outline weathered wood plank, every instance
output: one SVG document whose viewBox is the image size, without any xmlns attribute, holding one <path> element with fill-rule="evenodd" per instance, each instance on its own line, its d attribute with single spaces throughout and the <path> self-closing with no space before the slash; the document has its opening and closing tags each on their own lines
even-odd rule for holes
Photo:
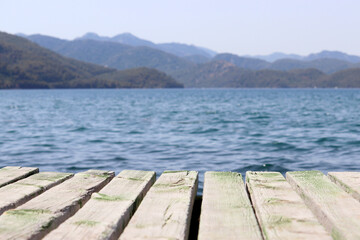
<svg viewBox="0 0 360 240">
<path fill-rule="evenodd" d="M 330 179 L 344 190 L 350 194 L 356 199 L 360 202 L 360 172 L 330 172 L 329 171 L 328 176 Z"/>
<path fill-rule="evenodd" d="M 330 236 L 308 208 L 300 197 L 291 187 L 280 172 L 246 172 L 246 185 L 252 201 L 256 214 L 258 220 L 260 224 L 264 239 L 287 239 L 291 240 L 300 239 L 332 239 Z"/>
<path fill-rule="evenodd" d="M 230 172 L 205 172 L 203 197 L 201 209 L 200 221 L 198 239 L 201 240 L 226 239 L 230 240 L 235 239 L 262 239 L 259 227 L 250 202 L 246 192 L 244 183 L 241 174 Z"/>
<path fill-rule="evenodd" d="M 98 193 L 94 193 L 88 203 L 74 215 L 45 237 L 45 239 L 53 240 L 62 239 L 81 239 L 85 240 L 98 239 L 117 239 L 130 219 L 130 218 L 151 186 L 155 181 L 155 172 L 151 172 L 130 170 L 124 170 L 108 184 Z"/>
<path fill-rule="evenodd" d="M 26 178 L 0 188 L 0 216 L 4 211 L 15 208 L 21 205 L 45 191 L 61 183 L 74 175 L 70 173 L 44 172 L 32 175 Z"/>
<path fill-rule="evenodd" d="M 19 180 L 27 177 L 31 175 L 39 172 L 39 168 L 25 167 L 8 166 L 0 169 L 0 187 L 2 187 L 8 184 L 15 182 Z"/>
<path fill-rule="evenodd" d="M 54 187 L 35 198 L 15 209 L 6 211 L 0 218 L 0 239 L 40 239 L 49 232 L 75 213 L 90 197 L 91 193 L 98 191 L 111 180 L 115 173 L 111 172 L 93 170 L 90 170 L 85 172 L 77 174 L 72 178 L 59 185 Z"/>
<path fill-rule="evenodd" d="M 198 176 L 197 172 L 191 171 L 165 171 L 156 182 L 147 194 L 136 212 L 120 237 L 121 240 L 130 239 L 187 239 L 189 231 L 192 209 L 197 190 L 197 186 Z"/>
<path fill-rule="evenodd" d="M 319 222 L 323 224 L 327 230 L 331 234 L 334 239 L 360 239 L 360 203 L 347 193 L 335 184 L 330 181 L 324 174 L 319 171 L 303 171 L 301 172 L 288 172 L 286 176 L 288 181 L 304 200 L 306 204 L 318 218 Z"/>
</svg>

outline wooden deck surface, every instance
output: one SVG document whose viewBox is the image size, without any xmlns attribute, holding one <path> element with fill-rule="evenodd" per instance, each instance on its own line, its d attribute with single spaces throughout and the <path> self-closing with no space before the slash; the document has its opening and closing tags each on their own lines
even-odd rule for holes
<svg viewBox="0 0 360 240">
<path fill-rule="evenodd" d="M 204 178 L 204 189 L 202 198 L 194 205 L 196 197 L 198 181 L 198 173 L 194 171 L 164 171 L 156 181 L 155 172 L 148 171 L 124 170 L 114 177 L 114 172 L 108 171 L 91 170 L 75 174 L 70 173 L 40 172 L 38 168 L 20 167 L 5 167 L 0 169 L 0 239 L 122 239 L 200 239 L 204 240 L 223 239 L 360 239 L 360 172 L 330 172 L 326 175 L 319 171 L 306 171 L 288 172 L 285 177 L 279 172 L 247 172 L 245 178 L 238 173 L 228 172 L 206 172 Z"/>
</svg>

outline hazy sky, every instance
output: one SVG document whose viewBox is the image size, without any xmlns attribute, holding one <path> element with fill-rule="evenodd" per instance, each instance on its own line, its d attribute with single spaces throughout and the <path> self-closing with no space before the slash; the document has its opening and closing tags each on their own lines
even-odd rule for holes
<svg viewBox="0 0 360 240">
<path fill-rule="evenodd" d="M 278 51 L 289 53 L 306 54 L 323 50 L 338 50 L 354 54 L 360 55 L 360 1 L 356 0 L 225 0 L 218 1 L 206 0 L 62 0 L 0 0 L 0 31 L 11 33 L 19 33 L 32 34 L 39 33 L 67 39 L 72 39 L 82 35 L 87 32 L 95 32 L 101 35 L 111 36 L 125 32 L 130 32 L 137 36 L 157 43 L 168 42 L 178 42 L 203 46 L 219 52 L 229 52 L 241 55 L 267 54 Z"/>
</svg>

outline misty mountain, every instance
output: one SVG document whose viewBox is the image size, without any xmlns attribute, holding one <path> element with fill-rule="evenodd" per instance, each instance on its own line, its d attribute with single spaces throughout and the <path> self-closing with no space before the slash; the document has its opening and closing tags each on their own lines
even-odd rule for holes
<svg viewBox="0 0 360 240">
<path fill-rule="evenodd" d="M 348 55 L 343 53 L 326 51 L 316 54 L 310 55 L 303 60 L 289 59 L 282 59 L 272 62 L 268 62 L 264 60 L 248 57 L 241 57 L 237 55 L 228 53 L 219 54 L 212 58 L 208 56 L 195 54 L 187 56 L 179 57 L 154 47 L 132 46 L 120 43 L 110 39 L 135 39 L 140 42 L 134 44 L 152 45 L 149 41 L 139 39 L 130 34 L 121 34 L 112 38 L 106 37 L 101 37 L 96 34 L 89 33 L 82 38 L 74 41 L 68 41 L 46 36 L 38 35 L 27 36 L 27 38 L 47 48 L 65 56 L 74 58 L 79 60 L 116 68 L 121 70 L 130 68 L 141 67 L 155 68 L 170 74 L 185 68 L 191 67 L 195 64 L 200 64 L 215 60 L 220 60 L 229 62 L 241 68 L 256 70 L 268 69 L 284 71 L 288 71 L 296 69 L 303 69 L 314 68 L 329 74 L 342 70 L 350 68 L 359 67 L 360 63 L 354 63 L 337 59 L 338 58 L 349 59 L 355 61 L 357 56 Z M 182 50 L 186 52 L 189 48 L 180 44 L 181 47 L 175 47 L 178 55 L 183 55 Z M 173 44 L 164 44 L 169 52 Z M 324 56 L 333 56 L 337 58 L 320 58 L 318 58 Z M 96 40 L 83 40 L 88 38 Z M 196 48 L 192 49 L 196 52 Z"/>
<path fill-rule="evenodd" d="M 360 58 L 359 56 L 351 55 L 341 52 L 337 51 L 324 51 L 317 53 L 308 55 L 307 57 L 303 58 L 303 60 L 308 61 L 325 58 L 331 59 L 335 59 L 343 61 L 345 61 L 353 63 L 360 63 Z"/>
<path fill-rule="evenodd" d="M 335 87 L 344 88 L 360 88 L 360 68 L 354 68 L 352 69 L 348 69 L 337 72 L 333 74 L 328 77 L 326 82 L 327 84 L 326 86 L 331 88 Z"/>
<path fill-rule="evenodd" d="M 188 68 L 194 65 L 194 64 L 184 59 L 168 53 L 151 48 L 147 47 L 134 47 L 119 54 L 115 54 L 105 62 L 108 66 L 117 68 L 118 69 L 125 69 L 144 66 L 150 68 L 154 68 L 167 73 L 183 69 Z"/>
<path fill-rule="evenodd" d="M 317 53 L 310 54 L 307 56 L 302 56 L 294 54 L 286 54 L 278 52 L 267 55 L 246 56 L 244 57 L 249 57 L 261 59 L 270 62 L 274 62 L 278 60 L 287 59 L 297 60 L 308 61 L 312 61 L 314 60 L 327 58 L 328 59 L 335 59 L 352 63 L 360 63 L 360 58 L 359 56 L 351 55 L 338 51 L 325 51 L 327 50 Z"/>
<path fill-rule="evenodd" d="M 212 58 L 201 55 L 191 55 L 183 57 L 185 59 L 193 63 L 199 64 L 200 63 L 205 63 L 211 61 L 211 59 Z"/>
<path fill-rule="evenodd" d="M 207 48 L 203 47 L 197 47 L 199 48 L 207 53 L 212 57 L 213 57 L 218 54 L 217 52 Z"/>
<path fill-rule="evenodd" d="M 271 63 L 266 61 L 254 58 L 246 57 L 242 57 L 232 54 L 217 54 L 212 60 L 221 60 L 226 61 L 235 65 L 241 68 L 249 69 L 254 70 L 260 70 L 267 69 L 283 71 L 288 71 L 296 69 L 307 69 L 312 68 L 317 69 L 325 73 L 333 73 L 342 70 L 350 68 L 357 67 L 358 66 L 346 61 L 336 59 L 326 58 L 322 58 L 309 61 L 290 59 L 281 59 Z"/>
<path fill-rule="evenodd" d="M 216 55 L 213 59 L 215 61 L 219 60 L 224 61 L 226 61 L 235 65 L 241 68 L 249 69 L 253 70 L 257 70 L 269 68 L 271 64 L 268 62 L 260 59 L 245 57 L 241 57 L 234 54 L 224 53 L 225 54 L 220 54 Z"/>
<path fill-rule="evenodd" d="M 52 44 L 56 41 L 51 37 L 40 35 L 33 35 L 26 37 L 29 39 L 40 45 L 58 53 L 64 56 L 74 58 L 78 60 L 115 68 L 122 70 L 132 68 L 143 67 L 154 68 L 168 73 L 193 66 L 195 64 L 187 60 L 157 49 L 142 46 L 136 47 L 115 42 L 109 41 L 85 40 L 75 40 L 71 41 L 59 40 L 59 44 Z"/>
<path fill-rule="evenodd" d="M 187 69 L 173 73 L 173 77 L 175 78 L 185 86 L 189 88 L 216 87 L 228 87 L 227 80 L 223 76 L 229 72 L 234 73 L 234 75 L 238 74 L 241 69 L 237 67 L 233 64 L 225 61 L 212 61 L 206 63 L 197 65 Z M 249 71 L 248 69 L 243 71 Z"/>
<path fill-rule="evenodd" d="M 206 51 L 193 45 L 190 45 L 178 43 L 164 43 L 162 44 L 157 44 L 157 48 L 161 50 L 166 52 L 171 53 L 177 56 L 182 57 L 190 56 L 195 55 L 199 55 L 211 58 L 213 55 L 208 52 L 210 51 Z"/>
<path fill-rule="evenodd" d="M 42 38 L 30 36 L 29 38 L 34 40 L 40 44 L 52 47 L 54 51 L 66 56 L 119 69 L 125 69 L 137 67 L 151 67 L 165 72 L 183 84 L 187 87 L 321 87 L 332 86 L 335 84 L 330 84 L 329 80 L 332 75 L 326 75 L 349 68 L 360 67 L 360 64 L 355 64 L 341 60 L 324 58 L 306 61 L 301 60 L 287 59 L 278 60 L 272 63 L 259 59 L 242 57 L 232 54 L 219 54 L 212 59 L 201 55 L 193 55 L 182 58 L 176 56 L 150 47 L 137 47 L 109 41 L 90 40 L 60 41 L 56 44 L 56 40 L 49 38 L 49 42 L 45 41 L 48 37 L 42 35 Z M 347 86 L 344 82 L 346 79 L 341 80 L 337 78 L 335 81 L 338 87 Z"/>
<path fill-rule="evenodd" d="M 183 72 L 179 72 L 173 75 L 178 81 L 183 83 L 185 87 L 196 88 L 200 87 L 223 88 L 317 88 L 331 88 L 335 87 L 344 88 L 349 88 L 360 87 L 360 68 L 356 69 L 348 69 L 329 75 L 326 74 L 317 69 L 297 69 L 289 71 L 281 71 L 269 69 L 255 70 L 240 68 L 231 63 L 224 61 L 213 61 L 196 66 Z"/>
<path fill-rule="evenodd" d="M 58 49 L 59 49 L 69 41 L 65 40 L 49 36 L 39 35 L 41 34 L 36 34 L 34 35 L 28 35 L 30 36 L 24 35 L 17 35 L 26 38 L 36 43 L 41 46 L 52 50 L 55 51 Z"/>
<path fill-rule="evenodd" d="M 254 88 L 258 87 L 271 88 L 307 87 L 313 88 L 319 86 L 321 81 L 327 76 L 320 71 L 315 69 L 297 70 L 289 72 L 272 70 L 267 69 L 261 70 L 253 70 L 240 68 L 233 64 L 226 61 L 219 61 L 212 61 L 193 68 L 174 76 L 178 81 L 183 83 L 187 87 L 211 87 L 243 88 Z"/>
<path fill-rule="evenodd" d="M 130 33 L 125 33 L 117 35 L 113 37 L 109 37 L 99 36 L 98 34 L 94 33 L 87 33 L 81 37 L 74 39 L 77 40 L 90 40 L 101 41 L 114 42 L 128 45 L 133 46 L 146 46 L 155 48 L 157 44 L 155 44 L 150 41 L 138 38 Z"/>
<path fill-rule="evenodd" d="M 284 59 L 278 60 L 273 63 L 269 66 L 269 69 L 284 71 L 287 71 L 297 69 L 303 69 L 314 68 L 329 74 L 342 70 L 354 67 L 354 64 L 351 63 L 346 61 L 336 59 L 328 58 L 319 58 L 321 59 L 317 59 L 309 61 L 305 61 L 290 59 Z"/>
<path fill-rule="evenodd" d="M 260 55 L 250 56 L 248 55 L 244 57 L 248 57 L 255 58 L 259 59 L 264 60 L 268 62 L 273 62 L 282 59 L 291 59 L 302 60 L 303 58 L 304 57 L 296 54 L 287 54 L 279 52 L 277 52 L 267 55 Z"/>
<path fill-rule="evenodd" d="M 106 41 L 115 42 L 132 46 L 145 46 L 161 50 L 175 55 L 181 57 L 193 55 L 201 55 L 207 57 L 211 57 L 217 54 L 213 51 L 205 48 L 199 47 L 192 45 L 183 44 L 179 43 L 168 43 L 156 44 L 150 41 L 139 38 L 135 36 L 130 33 L 125 33 L 117 35 L 113 37 L 104 37 L 100 36 L 95 33 L 88 33 L 81 37 L 75 40 L 87 40 Z"/>
<path fill-rule="evenodd" d="M 9 34 L 0 32 L 0 88 L 100 88 L 133 88 L 154 87 L 158 88 L 165 87 L 183 87 L 169 76 L 154 69 L 143 68 L 131 69 L 123 71 L 107 68 L 93 64 L 81 62 L 73 59 L 67 58 L 41 47 L 24 38 Z"/>
</svg>

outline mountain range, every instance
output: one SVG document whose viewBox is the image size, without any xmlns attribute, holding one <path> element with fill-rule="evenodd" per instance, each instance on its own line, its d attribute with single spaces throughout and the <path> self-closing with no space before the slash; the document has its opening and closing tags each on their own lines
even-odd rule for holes
<svg viewBox="0 0 360 240">
<path fill-rule="evenodd" d="M 122 71 L 76 60 L 64 57 L 58 54 L 39 46 L 24 38 L 9 34 L 0 32 L 0 88 L 99 88 L 144 88 L 183 87 L 183 85 L 178 83 L 171 77 L 157 70 L 141 67 L 143 68 L 130 69 Z M 58 40 L 52 39 L 56 42 Z"/>
<path fill-rule="evenodd" d="M 55 38 L 41 35 L 33 35 L 26 37 L 30 40 L 42 46 L 58 53 L 64 56 L 87 62 L 115 68 L 122 70 L 131 68 L 142 67 L 154 68 L 166 72 L 170 72 L 179 69 L 187 68 L 193 65 L 194 63 L 172 54 L 153 48 L 146 46 L 134 46 L 103 40 L 99 41 L 91 39 L 81 39 L 70 41 Z"/>
<path fill-rule="evenodd" d="M 234 83 L 239 81 L 239 77 L 247 79 L 251 78 L 256 79 L 260 76 L 270 81 L 271 85 L 261 83 L 253 85 L 279 87 L 279 86 L 296 87 L 307 87 L 326 86 L 325 79 L 327 75 L 335 73 L 339 71 L 360 67 L 360 63 L 356 62 L 358 57 L 338 52 L 332 52 L 326 51 L 304 57 L 297 59 L 288 59 L 290 58 L 281 59 L 271 62 L 256 58 L 250 57 L 242 57 L 234 54 L 226 53 L 218 54 L 210 58 L 204 55 L 189 55 L 183 56 L 160 50 L 157 45 L 149 41 L 138 38 L 130 34 L 121 34 L 114 37 L 101 37 L 95 34 L 85 34 L 84 36 L 71 41 L 40 35 L 25 36 L 32 41 L 40 45 L 67 57 L 73 58 L 84 61 L 122 70 L 131 68 L 142 67 L 154 68 L 164 72 L 185 85 L 185 87 L 229 87 L 234 86 L 243 87 L 243 84 Z M 286 81 L 294 81 L 298 78 L 298 83 L 294 84 L 290 82 L 284 83 L 285 79 L 289 79 Z M 313 84 L 310 85 L 309 75 L 314 79 Z M 278 81 L 272 81 L 277 77 Z M 321 81 L 314 81 L 321 78 Z M 176 52 L 180 52 L 179 48 Z M 179 45 L 174 45 L 180 48 Z"/>
<path fill-rule="evenodd" d="M 310 61 L 318 59 L 328 58 L 335 59 L 352 63 L 358 63 L 360 62 L 360 58 L 359 56 L 351 55 L 338 51 L 329 51 L 325 50 L 318 53 L 309 54 L 308 56 L 302 56 L 295 54 L 286 54 L 278 52 L 273 53 L 269 55 L 268 55 L 246 56 L 249 57 L 256 58 L 264 60 L 269 62 L 273 62 L 282 59 L 293 59 L 297 60 Z"/>
<path fill-rule="evenodd" d="M 225 61 L 213 61 L 196 66 L 173 76 L 176 80 L 182 83 L 187 87 L 200 88 L 224 88 L 222 87 L 231 88 L 337 88 L 360 88 L 360 68 L 347 69 L 328 75 L 317 69 L 296 69 L 289 71 L 280 71 L 267 69 L 255 70 L 240 68 L 233 64 Z"/>
<path fill-rule="evenodd" d="M 218 54 L 210 58 L 209 55 L 200 54 L 194 55 L 190 54 L 191 47 L 184 45 L 173 45 L 173 52 L 181 52 L 185 46 L 189 55 L 174 54 L 167 51 L 159 50 L 158 45 L 146 40 L 143 40 L 129 34 L 121 34 L 111 38 L 103 37 L 93 34 L 86 34 L 82 37 L 71 41 L 40 35 L 31 35 L 26 38 L 42 46 L 65 56 L 88 62 L 116 68 L 121 70 L 130 68 L 143 67 L 154 68 L 172 75 L 178 72 L 192 67 L 197 64 L 202 64 L 219 60 L 230 62 L 239 67 L 252 70 L 262 70 L 266 69 L 282 71 L 288 71 L 296 69 L 302 69 L 315 68 L 325 73 L 330 74 L 344 69 L 360 67 L 360 58 L 356 56 L 350 55 L 344 53 L 324 51 L 316 54 L 311 54 L 302 60 L 286 58 L 271 62 L 251 57 L 242 57 L 234 54 L 226 53 Z M 161 46 L 170 46 L 170 44 L 165 44 Z"/>
<path fill-rule="evenodd" d="M 217 52 L 203 47 L 179 43 L 166 43 L 156 44 L 148 40 L 142 39 L 133 35 L 130 33 L 125 33 L 119 34 L 113 37 L 101 36 L 95 33 L 87 33 L 73 40 L 92 40 L 106 42 L 114 42 L 136 47 L 139 46 L 144 46 L 160 50 L 181 57 L 191 60 L 196 63 L 209 61 L 218 54 Z M 352 63 L 360 63 L 360 56 L 351 55 L 338 51 L 329 51 L 325 50 L 318 53 L 313 53 L 306 56 L 303 56 L 295 54 L 288 54 L 277 52 L 267 55 L 256 55 L 252 56 L 248 55 L 242 56 L 238 56 L 244 58 L 253 58 L 263 60 L 271 63 L 278 60 L 289 59 L 305 61 L 311 61 L 324 58 L 335 59 Z M 38 35 L 27 35 L 19 33 L 18 35 L 22 37 L 33 39 L 35 41 L 42 41 L 38 38 L 44 37 L 47 42 L 46 38 L 50 38 L 52 37 L 36 34 Z"/>
<path fill-rule="evenodd" d="M 101 41 L 114 42 L 128 45 L 133 46 L 144 46 L 161 50 L 175 55 L 180 57 L 195 56 L 203 56 L 209 58 L 214 57 L 217 53 L 209 49 L 192 45 L 183 44 L 179 43 L 168 43 L 156 44 L 150 41 L 139 38 L 135 36 L 130 33 L 125 33 L 119 34 L 113 37 L 108 37 L 100 36 L 95 33 L 88 33 L 74 40 L 92 40 Z"/>
<path fill-rule="evenodd" d="M 272 62 L 252 57 L 244 57 L 228 53 L 222 53 L 211 57 L 211 50 L 183 44 L 172 44 L 172 51 L 162 49 L 158 46 L 170 46 L 166 44 L 158 44 L 138 38 L 130 34 L 120 34 L 114 37 L 102 37 L 96 34 L 90 33 L 74 40 L 64 40 L 48 36 L 38 35 L 22 36 L 40 45 L 66 57 L 72 58 L 82 61 L 101 65 L 107 68 L 114 68 L 121 70 L 144 67 L 158 70 L 166 73 L 186 87 L 360 87 L 360 78 L 356 76 L 360 63 L 356 61 L 358 57 L 339 52 L 332 52 L 326 51 L 304 57 L 294 55 L 290 58 L 280 59 Z M 197 48 L 196 52 L 192 51 L 192 47 Z M 208 55 L 202 52 L 208 50 Z M 286 56 L 279 53 L 276 56 Z"/>
<path fill-rule="evenodd" d="M 354 63 L 336 58 L 319 58 L 315 57 L 315 54 L 309 56 L 308 60 L 301 60 L 285 58 L 286 59 L 280 59 L 273 62 L 270 62 L 260 59 L 246 57 L 242 57 L 232 54 L 228 54 L 219 54 L 214 57 L 213 60 L 221 60 L 229 62 L 241 68 L 249 69 L 254 70 L 262 70 L 266 69 L 282 71 L 288 71 L 298 69 L 305 69 L 312 68 L 317 69 L 325 73 L 330 74 L 342 70 L 350 68 L 355 68 L 360 67 L 360 62 Z M 316 56 L 321 56 L 322 54 L 321 52 Z M 349 57 L 349 55 L 343 54 Z M 345 58 L 345 56 L 342 57 Z"/>
<path fill-rule="evenodd" d="M 74 39 L 77 40 L 86 40 L 107 41 L 120 43 L 132 46 L 145 46 L 157 49 L 173 54 L 177 56 L 182 57 L 192 58 L 196 56 L 202 56 L 210 59 L 219 53 L 204 47 L 200 47 L 192 45 L 177 43 L 164 43 L 156 44 L 148 40 L 143 39 L 139 38 L 130 33 L 125 33 L 119 34 L 113 37 L 100 36 L 95 33 L 87 33 L 81 37 Z M 326 58 L 335 59 L 352 63 L 360 63 L 360 56 L 351 55 L 338 51 L 329 51 L 325 50 L 318 53 L 313 53 L 306 56 L 303 56 L 295 54 L 287 54 L 279 52 L 276 52 L 269 55 L 241 56 L 246 57 L 261 59 L 269 62 L 274 62 L 281 59 L 292 59 L 306 61 L 311 61 Z"/>
</svg>

